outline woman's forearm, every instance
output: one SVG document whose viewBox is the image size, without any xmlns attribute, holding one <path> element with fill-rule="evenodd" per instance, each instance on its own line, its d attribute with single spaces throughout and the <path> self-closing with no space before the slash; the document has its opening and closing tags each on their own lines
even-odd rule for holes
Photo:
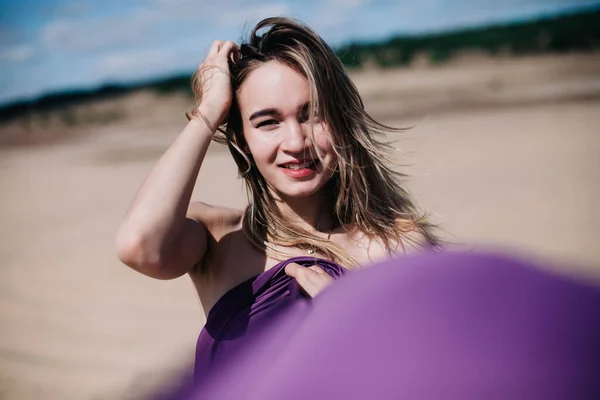
<svg viewBox="0 0 600 400">
<path fill-rule="evenodd" d="M 187 211 L 198 174 L 213 135 L 215 127 L 209 126 L 197 120 L 192 119 L 164 154 L 160 158 L 138 190 L 127 212 L 124 220 L 120 227 L 117 237 L 117 251 L 123 247 L 125 252 L 132 252 L 132 246 L 137 254 L 134 258 L 147 258 L 149 263 L 154 261 L 169 250 L 168 246 L 178 237 L 184 227 Z"/>
</svg>

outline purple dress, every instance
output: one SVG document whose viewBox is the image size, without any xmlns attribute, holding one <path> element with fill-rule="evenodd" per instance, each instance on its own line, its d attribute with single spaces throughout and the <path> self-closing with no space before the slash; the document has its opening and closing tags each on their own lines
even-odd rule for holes
<svg viewBox="0 0 600 400">
<path fill-rule="evenodd" d="M 241 359 L 244 353 L 250 352 L 250 358 L 254 357 L 256 350 L 263 338 L 269 338 L 269 331 L 276 328 L 279 338 L 284 327 L 293 328 L 292 324 L 304 316 L 311 308 L 310 298 L 305 295 L 296 281 L 285 274 L 285 265 L 294 262 L 304 266 L 318 265 L 331 276 L 336 279 L 347 273 L 346 269 L 330 261 L 308 256 L 298 256 L 281 262 L 264 272 L 238 285 L 224 294 L 209 312 L 205 326 L 200 334 L 197 345 L 194 378 L 199 385 L 207 385 L 217 375 L 222 374 L 221 369 L 229 369 L 232 358 Z"/>
<path fill-rule="evenodd" d="M 432 252 L 389 261 L 350 273 L 334 263 L 318 259 L 317 263 L 338 280 L 312 300 L 302 294 L 297 283 L 282 271 L 288 261 L 311 266 L 314 257 L 298 257 L 286 261 L 229 291 L 212 308 L 198 342 L 195 385 L 169 397 L 177 400 L 210 399 L 515 399 L 541 400 L 600 398 L 600 291 L 597 287 L 552 273 L 526 261 L 502 256 L 443 252 Z"/>
</svg>

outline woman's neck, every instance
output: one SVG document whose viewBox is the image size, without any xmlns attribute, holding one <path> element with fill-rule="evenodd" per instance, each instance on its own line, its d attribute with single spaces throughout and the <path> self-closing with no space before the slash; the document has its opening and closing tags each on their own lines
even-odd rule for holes
<svg viewBox="0 0 600 400">
<path fill-rule="evenodd" d="M 330 208 L 327 201 L 326 196 L 321 193 L 317 193 L 312 196 L 300 198 L 286 198 L 278 197 L 277 203 L 283 216 L 292 223 L 297 225 L 301 228 L 314 233 L 332 231 L 334 224 Z"/>
</svg>

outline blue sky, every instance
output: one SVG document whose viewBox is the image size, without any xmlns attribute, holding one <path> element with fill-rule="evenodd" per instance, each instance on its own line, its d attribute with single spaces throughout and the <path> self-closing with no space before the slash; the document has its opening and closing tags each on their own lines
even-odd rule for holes
<svg viewBox="0 0 600 400">
<path fill-rule="evenodd" d="M 213 39 L 236 40 L 262 17 L 284 15 L 299 18 L 314 28 L 333 46 L 355 39 L 373 39 L 400 34 L 413 34 L 523 19 L 565 12 L 588 6 L 600 6 L 600 1 L 570 0 L 310 0 L 303 1 L 283 0 L 79 0 L 0 0 L 0 104 L 14 100 L 33 97 L 46 92 L 74 88 L 92 88 L 108 82 L 124 82 L 149 79 L 193 70 L 201 60 Z"/>
</svg>

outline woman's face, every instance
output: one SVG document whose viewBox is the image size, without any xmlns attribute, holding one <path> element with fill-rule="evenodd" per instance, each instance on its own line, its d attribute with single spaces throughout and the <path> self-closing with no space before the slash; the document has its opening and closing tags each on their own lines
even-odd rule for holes
<svg viewBox="0 0 600 400">
<path fill-rule="evenodd" d="M 293 69 L 277 61 L 271 61 L 262 65 L 250 73 L 237 93 L 237 99 L 241 114 L 244 136 L 257 168 L 267 182 L 280 198 L 291 197 L 305 197 L 318 193 L 331 176 L 335 167 L 336 159 L 331 143 L 327 125 L 316 116 L 312 118 L 314 133 L 310 132 L 311 119 L 309 115 L 310 88 L 307 80 Z M 317 155 L 317 150 L 321 156 L 321 162 Z"/>
</svg>

